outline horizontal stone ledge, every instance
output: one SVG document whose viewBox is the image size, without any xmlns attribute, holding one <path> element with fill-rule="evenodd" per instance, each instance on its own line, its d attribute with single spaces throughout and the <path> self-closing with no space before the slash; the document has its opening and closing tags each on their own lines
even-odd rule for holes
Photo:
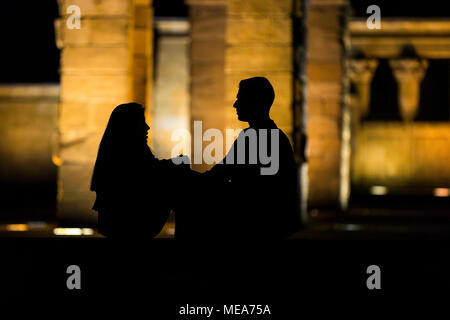
<svg viewBox="0 0 450 320">
<path fill-rule="evenodd" d="M 67 15 L 67 8 L 72 5 L 79 6 L 82 16 L 87 15 L 120 15 L 127 14 L 131 13 L 132 6 L 131 1 L 121 0 L 58 0 L 59 12 L 61 16 Z"/>
<path fill-rule="evenodd" d="M 128 48 L 87 48 L 65 48 L 62 53 L 61 58 L 61 65 L 66 68 L 87 69 L 125 69 L 129 68 L 129 55 L 130 53 Z"/>
<path fill-rule="evenodd" d="M 78 44 L 76 43 L 72 43 L 68 42 L 70 43 L 63 44 L 61 48 L 66 49 L 97 49 L 101 50 L 105 49 L 109 49 L 113 50 L 118 49 L 128 49 L 129 47 L 129 42 L 119 43 L 82 43 Z"/>
<path fill-rule="evenodd" d="M 220 106 L 222 109 L 224 105 L 224 101 L 218 97 L 205 98 L 201 97 L 193 96 L 191 98 L 191 105 L 197 110 L 202 110 L 206 111 L 210 110 L 213 106 L 215 107 Z M 213 116 L 215 115 L 210 115 Z"/>
<path fill-rule="evenodd" d="M 393 34 L 406 36 L 413 35 L 450 35 L 450 21 L 447 19 L 443 20 L 437 19 L 438 20 L 402 18 L 401 20 L 395 18 L 391 18 L 383 17 L 382 25 L 382 29 L 372 30 L 367 28 L 367 19 L 355 18 L 350 19 L 348 26 L 351 33 L 351 35 L 357 34 L 361 34 L 373 36 L 374 34 L 379 35 Z"/>
<path fill-rule="evenodd" d="M 274 70 L 279 71 L 291 71 L 293 67 L 292 47 L 288 46 L 278 46 L 257 45 L 253 46 L 236 46 L 228 47 L 226 53 L 226 61 L 225 70 L 226 72 L 235 71 L 258 72 L 266 71 L 267 72 Z"/>
<path fill-rule="evenodd" d="M 218 42 L 225 42 L 226 38 L 225 36 L 225 32 L 220 33 L 216 34 L 212 33 L 207 33 L 199 34 L 191 33 L 190 35 L 190 39 L 191 43 L 193 43 L 197 41 L 210 41 L 211 43 Z"/>
<path fill-rule="evenodd" d="M 224 61 L 226 47 L 224 42 L 211 43 L 210 41 L 197 41 L 192 43 L 190 47 L 191 59 L 192 62 L 195 63 L 195 61 L 207 61 L 212 62 L 217 61 L 219 62 Z"/>
<path fill-rule="evenodd" d="M 293 6 L 293 0 L 248 0 L 244 1 L 240 0 L 228 0 L 228 12 L 231 14 L 254 13 L 279 14 L 291 15 L 292 10 Z"/>
<path fill-rule="evenodd" d="M 71 75 L 83 75 L 87 74 L 92 75 L 113 75 L 130 74 L 131 76 L 132 72 L 128 69 L 122 69 L 116 68 L 118 69 L 108 68 L 86 68 L 82 69 L 76 68 L 64 68 L 60 74 Z"/>
<path fill-rule="evenodd" d="M 254 41 L 267 42 L 285 42 L 287 43 L 292 42 L 292 21 L 288 18 L 276 18 L 265 16 L 258 17 L 228 17 L 227 22 L 227 42 L 233 43 L 234 42 L 250 42 Z"/>
<path fill-rule="evenodd" d="M 60 90 L 60 85 L 56 83 L 40 84 L 21 84 L 19 83 L 15 84 L 0 84 L 0 100 L 9 99 L 18 99 L 25 98 L 29 99 L 42 98 L 55 99 L 59 98 Z"/>
<path fill-rule="evenodd" d="M 87 70 L 73 69 L 70 68 L 66 69 L 60 69 L 60 75 L 68 75 L 81 76 L 89 74 L 89 75 L 96 76 L 116 76 L 126 74 L 128 74 L 131 78 L 133 73 L 129 70 L 119 69 L 112 69 L 108 70 L 102 69 L 91 69 Z"/>
<path fill-rule="evenodd" d="M 246 18 L 255 19 L 261 19 L 269 17 L 267 12 L 240 12 L 242 13 L 236 12 L 232 12 L 234 13 L 228 13 L 227 17 L 233 19 L 248 19 Z M 292 21 L 292 14 L 278 13 L 270 13 L 270 18 L 277 19 L 283 19 Z"/>
<path fill-rule="evenodd" d="M 89 98 L 93 98 L 97 97 L 101 98 L 106 97 L 113 97 L 122 98 L 127 97 L 128 92 L 129 76 L 125 75 L 108 76 L 102 75 L 84 75 L 80 76 L 76 75 L 63 75 L 61 78 L 62 89 L 61 87 L 61 96 L 65 99 L 76 99 L 80 97 Z"/>
<path fill-rule="evenodd" d="M 341 82 L 343 78 L 343 69 L 340 63 L 321 63 L 307 62 L 307 68 L 306 75 L 308 79 L 308 83 L 313 82 Z"/>
<path fill-rule="evenodd" d="M 60 42 L 61 40 L 63 46 L 74 45 L 72 46 L 89 45 L 110 45 L 114 46 L 121 45 L 126 45 L 128 42 L 128 36 L 129 22 L 127 18 L 115 19 L 106 19 L 103 18 L 99 19 L 81 19 L 81 29 L 68 29 L 64 19 L 59 19 L 56 27 L 59 28 Z"/>
<path fill-rule="evenodd" d="M 86 14 L 82 14 L 80 19 L 82 20 L 80 21 L 89 20 L 101 20 L 105 19 L 110 20 L 120 20 L 125 19 L 129 21 L 131 21 L 132 16 L 131 15 L 123 14 L 107 15 L 99 14 L 92 14 L 90 15 Z M 62 21 L 64 26 L 66 25 L 67 19 L 69 19 L 70 18 L 72 14 L 67 14 L 65 15 L 60 16 L 55 20 L 60 20 Z M 73 29 L 76 30 L 81 30 L 79 29 Z"/>
</svg>

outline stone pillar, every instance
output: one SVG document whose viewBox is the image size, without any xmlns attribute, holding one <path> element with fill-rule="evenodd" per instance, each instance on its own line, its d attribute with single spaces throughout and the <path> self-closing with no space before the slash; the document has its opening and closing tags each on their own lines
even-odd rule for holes
<svg viewBox="0 0 450 320">
<path fill-rule="evenodd" d="M 153 14 L 152 0 L 134 0 L 134 29 L 132 33 L 133 49 L 133 57 L 132 61 L 133 69 L 133 78 L 132 83 L 133 101 L 140 103 L 146 107 L 146 116 L 147 120 L 151 125 L 151 113 L 153 102 L 153 96 L 152 92 L 153 84 Z"/>
<path fill-rule="evenodd" d="M 356 98 L 355 105 L 356 109 L 352 110 L 352 115 L 355 119 L 357 121 L 369 114 L 371 89 L 371 83 L 375 70 L 378 65 L 378 61 L 374 59 L 354 59 L 349 61 L 349 66 L 348 73 L 350 80 L 354 83 L 356 90 Z"/>
<path fill-rule="evenodd" d="M 401 116 L 404 121 L 409 122 L 413 121 L 417 113 L 418 109 L 420 94 L 420 84 L 425 74 L 428 64 L 427 60 L 404 58 L 394 59 L 389 61 L 394 74 L 394 76 L 398 84 L 398 100 Z"/>
<path fill-rule="evenodd" d="M 293 36 L 292 26 L 293 0 L 228 0 L 225 73 L 226 77 L 226 102 L 225 109 L 228 128 L 248 127 L 248 123 L 238 122 L 235 110 L 232 106 L 236 98 L 239 83 L 241 79 L 257 76 L 265 76 L 273 85 L 275 92 L 275 100 L 270 113 L 271 117 L 292 141 L 293 125 Z"/>
<path fill-rule="evenodd" d="M 148 56 L 151 51 L 150 41 L 146 44 L 142 37 L 138 36 L 140 27 L 152 24 L 147 20 L 150 12 L 143 7 L 150 7 L 150 1 L 96 0 L 59 0 L 60 18 L 55 23 L 57 38 L 57 43 L 61 50 L 61 92 L 59 110 L 60 154 L 61 163 L 58 174 L 58 218 L 64 222 L 78 222 L 95 223 L 97 217 L 91 209 L 96 194 L 89 190 L 92 173 L 100 141 L 110 115 L 116 105 L 136 99 L 143 103 L 142 90 L 135 84 L 143 80 L 137 76 L 140 55 Z M 81 12 L 81 29 L 69 29 L 66 24 L 69 15 L 66 11 L 69 5 L 77 5 Z M 139 15 L 144 11 L 146 12 L 144 19 Z M 146 73 L 148 78 L 148 67 L 143 67 Z M 138 62 L 132 63 L 136 57 Z"/>
<path fill-rule="evenodd" d="M 226 0 L 186 0 L 190 7 L 191 37 L 190 57 L 191 61 L 190 67 L 191 87 L 191 117 L 192 121 L 202 121 L 203 131 L 212 128 L 223 130 L 225 126 L 224 97 L 224 85 L 225 41 L 226 19 Z M 203 171 L 207 170 L 210 166 L 204 164 L 192 164 L 194 170 Z M 194 159 L 190 159 L 192 163 Z"/>
<path fill-rule="evenodd" d="M 309 190 L 308 198 L 310 207 L 339 206 L 340 202 L 340 187 L 341 132 L 343 97 L 343 81 L 344 77 L 343 62 L 345 49 L 342 39 L 346 27 L 344 23 L 346 1 L 338 0 L 310 0 L 307 15 L 307 37 L 308 41 L 307 48 L 307 117 Z"/>
<path fill-rule="evenodd" d="M 175 20 L 168 18 L 166 19 L 159 19 L 155 24 L 156 39 L 155 52 L 156 61 L 155 70 L 154 97 L 154 106 L 152 109 L 151 137 L 153 150 L 159 158 L 170 158 L 173 147 L 179 142 L 171 140 L 172 134 L 178 129 L 190 130 L 189 81 L 189 25 L 189 21 L 179 19 Z"/>
</svg>

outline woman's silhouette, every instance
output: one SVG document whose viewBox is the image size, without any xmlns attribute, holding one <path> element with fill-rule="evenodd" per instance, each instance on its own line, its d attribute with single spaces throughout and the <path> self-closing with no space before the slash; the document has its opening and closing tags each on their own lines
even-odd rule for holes
<svg viewBox="0 0 450 320">
<path fill-rule="evenodd" d="M 169 184 L 170 176 L 178 171 L 170 160 L 159 160 L 155 158 L 147 144 L 149 126 L 145 123 L 144 107 L 134 102 L 117 106 L 112 113 L 100 144 L 91 183 L 91 190 L 96 192 L 97 197 L 93 207 L 98 213 L 99 232 L 109 237 L 154 237 L 161 231 L 167 219 L 171 208 Z"/>
</svg>

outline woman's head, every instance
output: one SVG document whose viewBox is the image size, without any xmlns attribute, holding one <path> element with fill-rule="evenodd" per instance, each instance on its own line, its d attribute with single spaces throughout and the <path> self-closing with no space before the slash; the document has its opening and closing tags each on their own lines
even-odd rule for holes
<svg viewBox="0 0 450 320">
<path fill-rule="evenodd" d="M 128 103 L 126 104 L 121 104 L 114 109 L 110 117 L 103 139 L 109 138 L 119 141 L 123 140 L 127 143 L 129 143 L 128 139 L 132 139 L 135 141 L 147 141 L 149 127 L 145 121 L 144 110 L 143 106 L 137 103 Z"/>
<path fill-rule="evenodd" d="M 149 127 L 145 121 L 144 110 L 143 106 L 137 103 L 119 104 L 112 112 L 100 144 L 92 178 L 91 190 L 97 190 L 103 186 L 107 186 L 112 181 L 116 180 L 124 172 L 139 168 L 138 163 L 143 160 L 145 154 L 149 153 L 147 142 Z"/>
</svg>

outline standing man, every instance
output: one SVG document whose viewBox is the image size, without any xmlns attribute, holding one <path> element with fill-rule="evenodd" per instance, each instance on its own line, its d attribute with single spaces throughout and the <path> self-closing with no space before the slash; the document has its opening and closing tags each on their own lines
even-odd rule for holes
<svg viewBox="0 0 450 320">
<path fill-rule="evenodd" d="M 281 131 L 270 117 L 269 113 L 275 97 L 274 90 L 268 79 L 261 77 L 254 77 L 240 81 L 236 100 L 233 106 L 240 121 L 248 122 L 249 127 L 243 130 L 233 144 L 225 158 L 211 169 L 200 176 L 198 181 L 202 195 L 202 208 L 195 211 L 200 212 L 199 219 L 195 224 L 201 227 L 196 232 L 215 238 L 249 240 L 283 239 L 299 229 L 300 225 L 297 173 L 293 151 L 286 135 Z"/>
</svg>

